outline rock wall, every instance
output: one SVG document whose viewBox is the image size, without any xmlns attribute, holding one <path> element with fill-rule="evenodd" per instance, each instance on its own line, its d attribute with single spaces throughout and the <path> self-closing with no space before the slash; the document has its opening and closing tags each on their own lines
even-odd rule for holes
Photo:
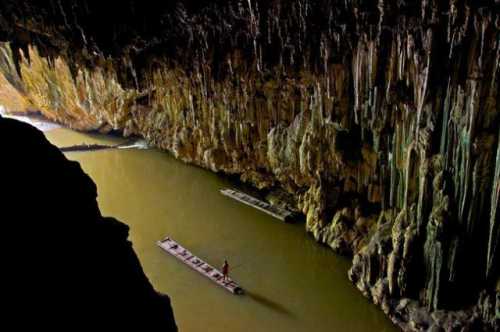
<svg viewBox="0 0 500 332">
<path fill-rule="evenodd" d="M 112 218 L 102 216 L 98 207 L 96 186 L 82 170 L 77 162 L 67 160 L 59 150 L 48 142 L 41 132 L 27 124 L 0 116 L 0 149 L 1 153 L 0 174 L 2 200 L 0 212 L 2 223 L 2 283 L 0 287 L 2 294 L 2 323 L 16 330 L 26 330 L 73 331 L 76 326 L 84 330 L 102 329 L 111 331 L 127 329 L 150 330 L 157 328 L 173 332 L 177 330 L 169 298 L 156 292 L 145 275 L 128 238 L 128 226 Z"/>
<path fill-rule="evenodd" d="M 286 204 L 306 215 L 306 230 L 338 252 L 354 255 L 348 278 L 405 330 L 462 329 L 498 330 L 500 317 L 499 244 L 500 149 L 499 64 L 500 54 L 498 1 L 393 1 L 317 0 L 177 1 L 147 6 L 133 0 L 125 1 L 121 8 L 109 8 L 96 1 L 72 2 L 48 1 L 45 7 L 32 1 L 6 1 L 0 17 L 0 39 L 10 42 L 1 48 L 0 71 L 44 115 L 79 130 L 121 130 L 124 135 L 137 134 L 180 159 L 217 171 L 239 175 L 244 182 L 291 197 Z"/>
</svg>

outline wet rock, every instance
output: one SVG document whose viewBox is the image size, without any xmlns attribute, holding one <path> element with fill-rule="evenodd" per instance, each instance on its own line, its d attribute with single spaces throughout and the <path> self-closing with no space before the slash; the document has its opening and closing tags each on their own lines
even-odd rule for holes
<svg viewBox="0 0 500 332">
<path fill-rule="evenodd" d="M 0 54 L 0 72 L 31 104 L 53 120 L 81 130 L 114 129 L 144 137 L 151 145 L 170 151 L 178 158 L 216 171 L 239 175 L 242 180 L 264 190 L 279 188 L 296 197 L 295 208 L 306 216 L 306 230 L 319 240 L 344 253 L 353 253 L 353 264 L 348 276 L 361 291 L 379 304 L 397 324 L 408 330 L 440 329 L 452 329 L 497 328 L 482 314 L 473 319 L 481 292 L 493 293 L 499 274 L 500 120 L 499 101 L 499 18 L 497 1 L 301 1 L 199 1 L 177 0 L 146 6 L 134 0 L 128 0 L 119 8 L 91 0 L 75 4 L 51 1 L 47 8 L 32 1 L 4 1 L 0 19 L 0 39 L 10 43 L 2 46 Z M 431 312 L 461 313 L 452 327 L 446 319 L 424 325 L 423 312 Z M 412 299 L 404 315 L 395 309 L 400 298 Z M 471 319 L 461 317 L 465 311 Z"/>
</svg>

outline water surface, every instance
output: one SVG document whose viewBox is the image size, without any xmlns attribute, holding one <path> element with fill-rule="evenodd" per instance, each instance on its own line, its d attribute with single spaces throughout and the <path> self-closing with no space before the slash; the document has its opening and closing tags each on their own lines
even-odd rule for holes
<svg viewBox="0 0 500 332">
<path fill-rule="evenodd" d="M 218 190 L 230 185 L 228 181 L 208 171 L 179 162 L 166 153 L 154 150 L 105 150 L 93 152 L 76 152 L 67 154 L 68 159 L 77 160 L 98 185 L 98 200 L 103 215 L 111 215 L 130 225 L 130 237 L 146 273 L 157 290 L 170 295 L 180 332 L 203 331 L 269 331 L 350 332 L 397 331 L 381 311 L 361 295 L 346 278 L 350 260 L 334 254 L 331 250 L 316 243 L 304 230 L 304 224 L 285 224 L 263 213 L 221 195 Z M 155 243 L 167 235 L 209 263 L 220 267 L 225 257 L 232 267 L 231 276 L 248 292 L 243 296 L 233 295 L 162 251 Z M 65 129 L 56 129 L 46 133 L 50 141 L 59 146 L 86 143 L 116 143 L 119 139 L 78 133 Z"/>
</svg>

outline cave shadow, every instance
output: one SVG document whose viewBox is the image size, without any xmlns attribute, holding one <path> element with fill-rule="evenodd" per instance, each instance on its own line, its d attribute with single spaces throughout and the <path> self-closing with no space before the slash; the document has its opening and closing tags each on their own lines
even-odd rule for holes
<svg viewBox="0 0 500 332">
<path fill-rule="evenodd" d="M 274 301 L 259 294 L 246 290 L 245 291 L 245 296 L 265 307 L 280 314 L 285 315 L 291 318 L 295 318 L 295 315 L 285 307 L 281 304 Z"/>
</svg>

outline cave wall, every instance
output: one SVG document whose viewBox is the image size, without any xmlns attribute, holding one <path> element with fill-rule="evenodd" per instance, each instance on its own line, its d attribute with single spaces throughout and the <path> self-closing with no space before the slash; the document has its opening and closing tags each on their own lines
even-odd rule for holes
<svg viewBox="0 0 500 332">
<path fill-rule="evenodd" d="M 5 1 L 0 13 L 0 40 L 7 42 L 0 48 L 0 72 L 33 106 L 48 117 L 78 130 L 122 131 L 124 135 L 138 134 L 180 159 L 217 171 L 235 174 L 259 188 L 288 193 L 288 206 L 306 215 L 306 230 L 338 252 L 354 255 L 349 279 L 405 330 L 425 330 L 434 325 L 445 327 L 454 325 L 498 329 L 500 314 L 499 283 L 500 243 L 499 198 L 500 194 L 499 27 L 498 1 L 362 1 L 308 0 L 278 1 L 173 1 L 166 4 L 145 5 L 132 0 L 124 1 L 122 7 L 108 7 L 96 1 L 64 2 Z"/>
<path fill-rule="evenodd" d="M 154 330 L 160 327 L 163 331 L 178 332 L 169 297 L 155 291 L 144 271 L 129 239 L 129 227 L 114 218 L 102 216 L 97 201 L 97 187 L 77 162 L 68 160 L 58 148 L 50 143 L 39 130 L 25 123 L 0 117 L 0 191 L 2 199 L 0 213 L 2 229 L 2 249 L 0 254 L 2 265 L 2 281 L 0 285 L 2 308 L 2 326 L 12 326 L 4 330 L 29 331 L 35 330 L 56 331 L 75 331 L 75 326 L 86 331 Z"/>
</svg>

